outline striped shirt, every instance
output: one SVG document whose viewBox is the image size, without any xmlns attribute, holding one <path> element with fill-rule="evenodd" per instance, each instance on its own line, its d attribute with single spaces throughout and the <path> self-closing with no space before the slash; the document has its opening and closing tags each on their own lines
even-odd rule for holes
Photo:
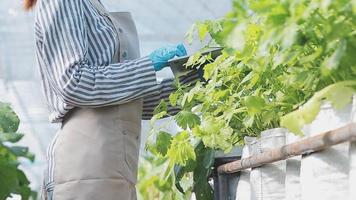
<svg viewBox="0 0 356 200">
<path fill-rule="evenodd" d="M 36 12 L 35 27 L 36 53 L 42 80 L 43 89 L 50 112 L 50 122 L 61 122 L 66 113 L 75 107 L 98 107 L 121 104 L 140 98 L 144 98 L 143 119 L 149 119 L 152 115 L 154 108 L 162 99 L 166 99 L 173 90 L 172 85 L 173 79 L 167 79 L 157 84 L 155 71 L 149 58 L 145 57 L 135 60 L 112 64 L 113 57 L 118 47 L 117 41 L 118 37 L 114 26 L 108 17 L 100 13 L 89 0 L 39 0 Z M 174 114 L 179 110 L 175 107 L 170 107 L 169 111 Z"/>
</svg>

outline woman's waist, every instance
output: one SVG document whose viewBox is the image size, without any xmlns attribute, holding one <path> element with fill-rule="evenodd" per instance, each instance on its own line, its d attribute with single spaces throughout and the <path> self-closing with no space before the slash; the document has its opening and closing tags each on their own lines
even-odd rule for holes
<svg viewBox="0 0 356 200">
<path fill-rule="evenodd" d="M 142 115 L 142 111 L 143 105 L 142 100 L 136 100 L 134 101 L 123 104 L 107 106 L 92 108 L 82 108 L 76 107 L 70 110 L 64 117 L 62 123 L 63 125 L 69 121 L 77 121 L 83 124 L 88 124 L 86 123 L 100 125 L 106 124 L 104 125 L 110 125 L 111 120 L 115 123 L 117 122 L 128 123 L 132 123 L 134 124 L 141 123 Z"/>
</svg>

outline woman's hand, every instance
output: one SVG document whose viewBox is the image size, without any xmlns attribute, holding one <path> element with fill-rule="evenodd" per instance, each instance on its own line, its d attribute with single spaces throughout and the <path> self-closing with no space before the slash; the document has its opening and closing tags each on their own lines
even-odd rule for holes
<svg viewBox="0 0 356 200">
<path fill-rule="evenodd" d="M 155 71 L 159 71 L 165 67 L 167 66 L 168 61 L 176 56 L 180 57 L 183 56 L 187 55 L 186 49 L 185 48 L 183 44 L 180 44 L 176 45 L 171 45 L 160 48 L 152 52 L 149 56 L 149 57 L 153 63 L 155 70 Z"/>
</svg>

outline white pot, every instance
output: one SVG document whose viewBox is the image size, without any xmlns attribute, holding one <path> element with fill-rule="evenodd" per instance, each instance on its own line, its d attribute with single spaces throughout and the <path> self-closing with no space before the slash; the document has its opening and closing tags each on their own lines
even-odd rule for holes
<svg viewBox="0 0 356 200">
<path fill-rule="evenodd" d="M 251 200 L 280 200 L 285 199 L 285 184 L 286 162 L 287 161 L 283 160 L 252 169 L 250 173 L 251 195 Z M 249 151 L 253 154 L 261 153 L 272 149 L 284 146 L 286 142 L 286 134 L 289 132 L 285 129 L 281 128 L 276 128 L 261 132 L 261 138 L 257 141 L 251 143 Z"/>
<path fill-rule="evenodd" d="M 356 198 L 356 190 L 354 189 L 356 185 L 356 142 L 352 142 L 351 144 L 350 142 L 349 157 L 349 180 L 349 200 L 355 200 Z M 353 96 L 352 116 L 352 120 L 355 124 L 356 122 L 356 95 Z"/>
<path fill-rule="evenodd" d="M 236 200 L 250 200 L 251 198 L 250 176 L 250 169 L 246 169 L 241 171 L 236 191 Z M 255 137 L 246 137 L 244 138 L 245 144 L 245 146 L 243 147 L 241 159 L 243 159 L 247 158 L 251 155 L 249 151 L 249 146 L 257 140 L 257 138 Z"/>
<path fill-rule="evenodd" d="M 285 199 L 288 200 L 300 200 L 301 194 L 300 176 L 301 156 L 296 156 L 294 157 L 288 158 L 286 161 L 286 167 L 285 188 Z M 286 137 L 286 144 L 290 144 L 298 141 L 302 139 L 301 137 L 289 132 Z"/>
<path fill-rule="evenodd" d="M 349 158 L 348 154 L 349 152 L 349 141 L 332 147 L 320 152 L 314 153 L 303 157 L 301 165 L 301 173 L 300 177 L 301 185 L 302 200 L 312 200 L 319 199 L 326 200 L 347 199 L 348 195 L 348 188 Z M 335 110 L 329 103 L 325 103 L 321 106 L 321 110 L 315 120 L 311 124 L 307 126 L 306 136 L 312 136 L 331 130 L 347 125 L 351 122 L 352 106 L 351 104 L 340 110 Z"/>
</svg>

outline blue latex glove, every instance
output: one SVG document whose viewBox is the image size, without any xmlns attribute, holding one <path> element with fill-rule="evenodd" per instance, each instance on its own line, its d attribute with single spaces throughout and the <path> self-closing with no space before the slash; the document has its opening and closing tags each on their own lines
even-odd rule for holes
<svg viewBox="0 0 356 200">
<path fill-rule="evenodd" d="M 158 49 L 153 52 L 149 55 L 149 57 L 153 63 L 155 71 L 158 71 L 162 69 L 167 66 L 168 61 L 176 56 L 180 57 L 183 56 L 187 55 L 186 49 L 185 48 L 183 44 L 179 44 L 177 45 L 169 45 Z"/>
</svg>

